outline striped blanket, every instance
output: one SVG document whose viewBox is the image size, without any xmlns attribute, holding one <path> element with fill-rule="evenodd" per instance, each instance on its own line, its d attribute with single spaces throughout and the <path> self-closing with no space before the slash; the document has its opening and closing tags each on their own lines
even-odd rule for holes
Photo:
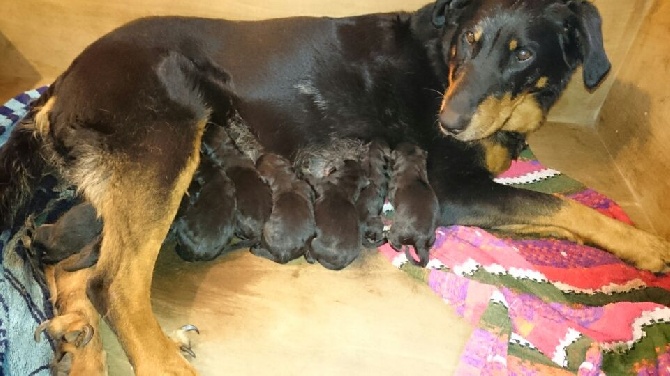
<svg viewBox="0 0 670 376">
<path fill-rule="evenodd" d="M 394 265 L 430 286 L 435 293 L 476 328 L 461 358 L 457 375 L 670 375 L 670 283 L 670 276 L 658 276 L 632 268 L 606 252 L 590 247 L 559 240 L 513 239 L 476 228 L 454 226 L 439 229 L 428 268 L 420 269 L 407 262 L 406 256 L 385 246 L 379 249 Z M 53 353 L 53 344 L 48 341 L 34 343 L 33 330 L 39 323 L 53 314 L 37 258 L 22 246 L 24 227 L 0 233 L 0 375 L 47 375 L 49 361 Z M 628 222 L 628 218 L 614 202 L 556 171 L 543 167 L 527 150 L 511 169 L 498 178 L 498 182 L 540 191 L 562 194 L 620 220 Z M 26 105 L 45 89 L 41 88 L 18 95 L 0 108 L 0 144 L 5 142 L 12 127 L 26 113 Z M 33 208 L 45 220 L 63 211 L 72 200 L 70 191 L 59 192 L 47 185 L 37 193 Z"/>
<path fill-rule="evenodd" d="M 385 246 L 379 250 L 394 264 L 429 285 L 432 290 L 474 326 L 475 330 L 466 347 L 456 374 L 460 376 L 481 375 L 670 375 L 670 291 L 670 276 L 659 276 L 633 268 L 610 254 L 598 249 L 561 240 L 547 239 L 513 239 L 470 227 L 453 226 L 438 229 L 437 240 L 427 269 L 420 269 L 407 262 L 406 257 Z M 561 194 L 598 210 L 604 214 L 625 222 L 631 221 L 613 201 L 554 170 L 544 168 L 527 150 L 497 182 L 525 188 Z"/>
</svg>

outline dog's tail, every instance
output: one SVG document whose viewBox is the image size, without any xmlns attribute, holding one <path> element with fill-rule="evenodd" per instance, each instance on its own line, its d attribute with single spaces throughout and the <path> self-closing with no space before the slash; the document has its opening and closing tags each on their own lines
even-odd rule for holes
<svg viewBox="0 0 670 376">
<path fill-rule="evenodd" d="M 7 141 L 0 149 L 0 230 L 4 230 L 13 226 L 18 212 L 24 207 L 31 196 L 46 168 L 46 164 L 41 152 L 42 142 L 35 132 L 40 126 L 49 125 L 45 117 L 40 111 L 51 95 L 52 90 L 47 90 L 32 106 L 25 118 L 14 128 Z M 38 125 L 39 120 L 47 123 Z"/>
</svg>

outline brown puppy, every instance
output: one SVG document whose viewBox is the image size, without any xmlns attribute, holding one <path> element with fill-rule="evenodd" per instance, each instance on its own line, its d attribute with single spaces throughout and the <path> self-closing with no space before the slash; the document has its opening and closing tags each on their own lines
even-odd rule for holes
<svg viewBox="0 0 670 376">
<path fill-rule="evenodd" d="M 235 192 L 236 205 L 235 226 L 234 235 L 249 245 L 256 245 L 260 243 L 264 224 L 270 216 L 272 208 L 272 192 L 270 188 L 263 180 L 256 169 L 254 162 L 237 148 L 234 140 L 230 137 L 225 129 L 217 126 L 209 126 L 204 133 L 202 146 L 204 154 L 220 167 L 233 184 Z"/>
<path fill-rule="evenodd" d="M 352 160 L 345 160 L 342 165 L 324 178 L 313 180 L 313 185 L 318 195 L 314 205 L 314 212 L 316 224 L 316 237 L 311 240 L 309 249 L 306 253 L 306 259 L 311 262 L 317 261 L 326 268 L 334 270 L 342 269 L 348 265 L 360 254 L 362 237 L 360 220 L 355 203 L 361 191 L 368 182 L 359 162 Z"/>
<path fill-rule="evenodd" d="M 315 230 L 314 207 L 313 208 L 314 193 L 308 183 L 297 178 L 290 162 L 277 154 L 265 153 L 257 160 L 257 169 L 260 174 L 270 186 L 272 190 L 273 200 L 272 212 L 269 218 L 265 223 L 261 242 L 262 248 L 252 248 L 252 253 L 279 263 L 284 263 L 297 258 L 304 254 L 307 241 L 314 236 Z"/>
<path fill-rule="evenodd" d="M 234 236 L 236 227 L 236 194 L 234 184 L 221 168 L 205 156 L 203 157 L 189 189 L 182 202 L 182 206 L 173 225 L 173 230 L 177 238 L 175 250 L 181 258 L 187 261 L 204 261 L 213 259 L 225 251 L 229 250 L 228 246 Z"/>
<path fill-rule="evenodd" d="M 85 202 L 72 207 L 53 224 L 43 224 L 34 230 L 32 236 L 32 247 L 41 253 L 41 260 L 46 264 L 53 264 L 66 260 L 59 266 L 66 271 L 73 271 L 89 267 L 95 264 L 98 260 L 101 239 L 102 223 L 93 207 L 89 203 Z"/>
<path fill-rule="evenodd" d="M 362 168 L 369 181 L 368 185 L 362 189 L 356 204 L 362 226 L 363 236 L 363 246 L 370 248 L 379 246 L 384 243 L 383 230 L 383 223 L 381 217 L 383 205 L 388 191 L 389 175 L 389 161 L 391 152 L 387 143 L 379 139 L 375 139 L 367 145 L 368 149 L 362 160 Z"/>
<path fill-rule="evenodd" d="M 426 267 L 429 257 L 429 251 L 435 240 L 435 232 L 437 220 L 439 213 L 439 205 L 435 194 L 428 181 L 426 165 L 427 153 L 414 144 L 405 142 L 398 145 L 393 152 L 393 165 L 389 190 L 389 198 L 394 208 L 393 223 L 389 232 L 388 239 L 390 244 L 394 249 L 398 250 L 407 245 L 412 245 L 419 258 L 417 262 L 406 247 L 405 249 L 408 259 L 415 264 Z"/>
</svg>

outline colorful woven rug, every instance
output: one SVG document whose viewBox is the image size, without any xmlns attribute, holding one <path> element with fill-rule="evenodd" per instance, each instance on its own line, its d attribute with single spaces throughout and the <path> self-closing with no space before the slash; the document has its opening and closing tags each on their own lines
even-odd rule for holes
<svg viewBox="0 0 670 376">
<path fill-rule="evenodd" d="M 408 263 L 405 256 L 387 247 L 379 249 L 392 263 L 431 287 L 438 295 L 476 328 L 463 354 L 457 375 L 670 375 L 670 307 L 670 276 L 658 276 L 630 267 L 604 251 L 559 240 L 511 239 L 476 228 L 454 226 L 440 229 L 428 269 L 420 269 Z M 52 344 L 48 341 L 34 342 L 33 331 L 38 324 L 53 314 L 37 259 L 21 243 L 24 227 L 0 233 L 0 375 L 48 375 L 48 364 L 53 354 Z M 614 202 L 554 170 L 544 168 L 527 150 L 497 182 L 531 189 L 565 195 L 620 220 L 629 222 L 628 218 Z M 38 191 L 32 210 L 41 213 L 37 220 L 52 219 L 72 204 L 72 191 L 58 192 L 49 185 Z M 26 112 L 27 103 L 36 98 L 44 88 L 21 94 L 0 108 L 0 145 L 5 142 L 11 129 Z"/>
<path fill-rule="evenodd" d="M 420 269 L 407 262 L 405 255 L 385 246 L 379 250 L 395 265 L 426 283 L 445 301 L 476 328 L 463 353 L 457 376 L 482 375 L 670 375 L 670 288 L 670 276 L 659 276 L 633 268 L 610 254 L 598 249 L 561 240 L 545 239 L 512 239 L 470 227 L 453 226 L 438 229 L 437 240 L 427 269 Z M 554 170 L 546 169 L 527 150 L 497 182 L 534 190 L 562 194 L 619 220 L 630 223 L 629 219 L 613 201 Z"/>
</svg>

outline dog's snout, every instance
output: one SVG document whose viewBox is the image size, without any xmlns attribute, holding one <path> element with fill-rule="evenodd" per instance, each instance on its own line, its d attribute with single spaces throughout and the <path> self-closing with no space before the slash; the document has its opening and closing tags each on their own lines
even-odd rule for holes
<svg viewBox="0 0 670 376">
<path fill-rule="evenodd" d="M 440 111 L 439 119 L 441 126 L 448 132 L 455 135 L 461 133 L 467 126 L 469 122 L 469 118 L 461 113 L 448 106 Z"/>
</svg>

